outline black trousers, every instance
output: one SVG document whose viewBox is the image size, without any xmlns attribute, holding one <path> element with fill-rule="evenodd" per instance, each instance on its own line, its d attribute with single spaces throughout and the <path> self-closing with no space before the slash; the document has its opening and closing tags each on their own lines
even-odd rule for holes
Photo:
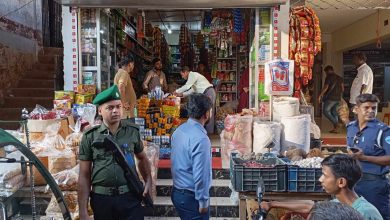
<svg viewBox="0 0 390 220">
<path fill-rule="evenodd" d="M 129 193 L 125 193 L 121 195 L 115 196 L 109 196 L 95 193 L 91 192 L 90 196 L 91 198 L 90 202 L 93 212 L 95 220 L 144 220 L 144 213 L 143 209 L 141 205 L 141 201 L 134 196 L 133 194 Z"/>
</svg>

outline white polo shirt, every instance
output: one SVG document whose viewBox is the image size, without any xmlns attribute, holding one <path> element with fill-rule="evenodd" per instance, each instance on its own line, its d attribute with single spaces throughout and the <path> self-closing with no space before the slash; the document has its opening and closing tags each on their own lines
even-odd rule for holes
<svg viewBox="0 0 390 220">
<path fill-rule="evenodd" d="M 352 104 L 356 104 L 355 98 L 359 95 L 360 95 L 360 93 L 362 85 L 366 86 L 362 93 L 367 93 L 372 94 L 373 86 L 373 73 L 370 67 L 365 63 L 364 63 L 356 70 L 358 71 L 357 75 L 353 81 L 350 91 L 350 98 L 349 102 Z"/>
<path fill-rule="evenodd" d="M 175 91 L 178 93 L 183 93 L 183 94 L 185 97 L 193 93 L 204 93 L 206 89 L 213 86 L 204 76 L 197 72 L 194 72 L 190 71 L 189 74 L 188 79 L 185 85 Z"/>
</svg>

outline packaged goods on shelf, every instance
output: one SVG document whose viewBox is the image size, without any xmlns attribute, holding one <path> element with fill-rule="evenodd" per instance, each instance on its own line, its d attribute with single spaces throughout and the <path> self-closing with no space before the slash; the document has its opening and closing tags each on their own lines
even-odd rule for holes
<svg viewBox="0 0 390 220">
<path fill-rule="evenodd" d="M 77 92 L 79 94 L 96 94 L 96 85 L 91 85 L 79 84 L 77 87 L 76 93 Z"/>
<path fill-rule="evenodd" d="M 78 104 L 83 104 L 92 103 L 94 96 L 94 94 L 76 94 L 75 103 Z"/>
<path fill-rule="evenodd" d="M 56 100 L 69 99 L 73 101 L 74 101 L 75 95 L 76 94 L 72 91 L 55 91 L 54 95 L 54 99 Z"/>
<path fill-rule="evenodd" d="M 72 100 L 68 99 L 55 99 L 57 100 L 53 100 L 54 107 L 53 108 L 57 110 L 64 109 L 70 109 L 72 108 L 72 104 L 73 104 Z"/>
</svg>

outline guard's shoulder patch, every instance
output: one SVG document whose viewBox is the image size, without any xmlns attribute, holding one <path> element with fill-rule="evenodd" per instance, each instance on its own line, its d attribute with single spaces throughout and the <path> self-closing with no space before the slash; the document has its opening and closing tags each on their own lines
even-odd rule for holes
<svg viewBox="0 0 390 220">
<path fill-rule="evenodd" d="M 390 144 L 390 135 L 389 135 L 385 137 L 384 140 L 387 144 Z"/>
<path fill-rule="evenodd" d="M 352 125 L 354 125 L 358 122 L 354 121 L 351 121 L 353 122 L 350 122 L 345 126 L 348 127 Z"/>
<path fill-rule="evenodd" d="M 89 128 L 85 131 L 84 130 L 84 135 L 90 134 L 91 133 L 96 130 L 101 126 L 99 125 L 95 125 Z"/>
<path fill-rule="evenodd" d="M 122 126 L 127 127 L 131 127 L 136 129 L 139 130 L 139 126 L 127 120 L 122 120 L 121 122 Z"/>
</svg>

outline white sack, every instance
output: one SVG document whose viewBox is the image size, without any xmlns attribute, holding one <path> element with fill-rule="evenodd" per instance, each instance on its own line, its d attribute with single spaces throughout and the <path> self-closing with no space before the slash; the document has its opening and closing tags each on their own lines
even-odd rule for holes
<svg viewBox="0 0 390 220">
<path fill-rule="evenodd" d="M 284 129 L 282 133 L 282 146 L 281 151 L 283 152 L 287 151 L 289 147 L 295 147 L 303 149 L 307 154 L 310 149 L 310 138 L 311 120 L 310 115 L 306 114 L 297 116 L 289 117 L 282 117 L 281 122 L 283 125 Z"/>
<path fill-rule="evenodd" d="M 258 153 L 268 153 L 268 149 L 267 146 L 273 142 L 275 144 L 274 145 L 270 152 L 276 154 L 274 155 L 279 155 L 280 151 L 280 147 L 282 126 L 281 123 L 275 122 L 271 122 L 259 121 L 259 120 L 254 122 L 253 129 L 253 152 Z"/>
<path fill-rule="evenodd" d="M 288 117 L 295 116 L 299 115 L 299 99 L 298 99 L 294 97 L 282 97 L 278 98 L 273 99 L 273 121 L 281 122 L 280 121 L 282 116 L 283 117 Z"/>
</svg>

